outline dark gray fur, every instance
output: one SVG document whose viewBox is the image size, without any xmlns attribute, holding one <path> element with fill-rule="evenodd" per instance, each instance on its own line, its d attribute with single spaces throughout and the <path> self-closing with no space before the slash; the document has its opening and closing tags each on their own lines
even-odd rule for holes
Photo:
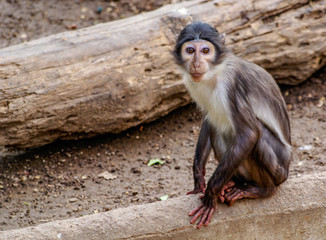
<svg viewBox="0 0 326 240">
<path fill-rule="evenodd" d="M 290 126 L 285 104 L 278 86 L 270 74 L 257 65 L 237 57 L 224 46 L 219 35 L 218 31 L 206 24 L 196 22 L 186 27 L 179 36 L 174 53 L 177 64 L 181 66 L 184 73 L 185 84 L 194 99 L 204 112 L 205 116 L 197 144 L 193 167 L 195 186 L 194 192 L 199 192 L 204 183 L 205 167 L 209 154 L 212 148 L 219 163 L 208 183 L 203 201 L 205 206 L 215 206 L 217 197 L 224 185 L 232 179 L 236 182 L 238 188 L 250 192 L 257 197 L 267 197 L 274 193 L 277 186 L 286 180 L 288 176 L 289 167 L 292 157 Z M 199 36 L 204 36 L 203 40 L 210 41 L 215 47 L 218 54 L 215 63 L 215 68 L 210 71 L 216 71 L 216 84 L 215 89 L 209 89 L 205 92 L 195 92 L 200 88 L 204 88 L 200 83 L 193 82 L 183 65 L 180 49 L 182 44 Z M 230 126 L 225 127 L 215 121 L 214 114 L 210 112 L 212 104 L 216 104 L 217 109 L 224 108 L 227 119 L 230 119 Z M 216 93 L 220 101 L 215 101 L 213 97 L 205 95 L 209 93 Z"/>
</svg>

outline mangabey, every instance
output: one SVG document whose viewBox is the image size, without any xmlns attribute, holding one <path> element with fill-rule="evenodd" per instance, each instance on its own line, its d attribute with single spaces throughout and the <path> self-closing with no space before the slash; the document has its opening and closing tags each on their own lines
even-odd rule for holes
<svg viewBox="0 0 326 240">
<path fill-rule="evenodd" d="M 217 30 L 205 23 L 195 22 L 184 28 L 178 37 L 174 52 L 175 59 L 182 72 L 185 85 L 193 98 L 204 114 L 204 118 L 196 148 L 193 166 L 194 190 L 187 194 L 203 193 L 201 205 L 189 213 L 192 218 L 190 222 L 193 223 L 201 217 L 197 227 L 208 224 L 217 206 L 218 201 L 232 205 L 234 201 L 243 198 L 262 198 L 270 196 L 275 192 L 277 186 L 284 182 L 288 176 L 289 165 L 292 158 L 292 153 L 289 121 L 284 101 L 275 80 L 262 68 L 255 64 L 237 57 L 224 46 L 224 35 L 219 34 Z M 219 162 L 218 166 L 205 187 L 205 167 L 211 148 L 213 148 L 215 156 Z"/>
</svg>

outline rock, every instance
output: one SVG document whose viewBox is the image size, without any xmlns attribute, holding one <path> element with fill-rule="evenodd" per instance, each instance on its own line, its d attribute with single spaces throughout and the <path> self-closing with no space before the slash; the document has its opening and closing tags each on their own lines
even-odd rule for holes
<svg viewBox="0 0 326 240">
<path fill-rule="evenodd" d="M 69 201 L 69 203 L 73 203 L 79 201 L 78 198 L 70 198 Z"/>
<path fill-rule="evenodd" d="M 104 172 L 102 172 L 102 173 L 98 175 L 98 177 L 103 178 L 107 180 L 112 180 L 117 178 L 118 177 L 112 174 L 107 171 Z"/>
</svg>

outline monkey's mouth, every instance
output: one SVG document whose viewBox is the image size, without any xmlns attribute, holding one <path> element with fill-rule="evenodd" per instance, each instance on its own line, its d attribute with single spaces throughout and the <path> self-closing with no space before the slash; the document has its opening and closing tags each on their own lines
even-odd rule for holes
<svg viewBox="0 0 326 240">
<path fill-rule="evenodd" d="M 191 73 L 191 75 L 194 81 L 198 82 L 202 77 L 204 74 L 205 73 Z"/>
</svg>

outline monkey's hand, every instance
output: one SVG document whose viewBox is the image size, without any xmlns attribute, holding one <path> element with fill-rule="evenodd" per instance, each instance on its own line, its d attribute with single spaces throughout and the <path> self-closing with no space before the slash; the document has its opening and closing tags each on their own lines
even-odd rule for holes
<svg viewBox="0 0 326 240">
<path fill-rule="evenodd" d="M 200 192 L 205 193 L 205 185 L 206 187 L 204 176 L 206 174 L 198 173 L 200 174 L 195 174 L 194 179 L 195 177 L 195 186 L 194 190 L 191 191 L 187 193 L 187 195 L 191 194 L 195 194 L 200 193 Z"/>
<path fill-rule="evenodd" d="M 189 214 L 189 216 L 193 216 L 191 220 L 190 221 L 191 224 L 195 223 L 197 219 L 201 217 L 201 218 L 198 224 L 197 223 L 197 228 L 201 228 L 203 226 L 201 225 L 207 226 L 209 223 L 215 211 L 217 206 L 218 199 L 215 194 L 215 196 L 206 192 L 206 194 L 202 196 L 199 197 L 202 198 L 203 204 L 202 204 L 198 207 L 192 210 Z"/>
</svg>

